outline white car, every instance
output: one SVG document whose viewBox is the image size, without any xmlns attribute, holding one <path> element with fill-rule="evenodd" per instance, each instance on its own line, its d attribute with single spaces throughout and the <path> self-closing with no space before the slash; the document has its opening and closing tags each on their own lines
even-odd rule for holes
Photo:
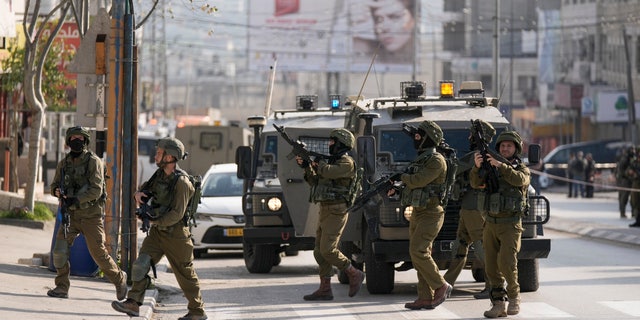
<svg viewBox="0 0 640 320">
<path fill-rule="evenodd" d="M 201 201 L 196 212 L 196 225 L 191 228 L 194 245 L 194 256 L 197 258 L 206 253 L 209 249 L 228 250 L 242 250 L 244 220 L 242 208 L 243 180 L 236 177 L 237 165 L 230 162 L 230 164 L 222 164 L 212 165 L 203 178 Z"/>
</svg>

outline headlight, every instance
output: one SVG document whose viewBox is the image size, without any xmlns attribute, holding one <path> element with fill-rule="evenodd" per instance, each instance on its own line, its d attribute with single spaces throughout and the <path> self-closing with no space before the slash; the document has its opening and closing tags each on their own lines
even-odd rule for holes
<svg viewBox="0 0 640 320">
<path fill-rule="evenodd" d="M 413 207 L 412 206 L 408 206 L 404 208 L 404 213 L 403 211 L 404 218 L 409 222 L 412 215 L 413 211 Z"/>
<path fill-rule="evenodd" d="M 273 198 L 265 199 L 261 199 L 262 207 L 265 208 L 265 203 L 267 209 L 274 212 L 279 211 L 282 207 L 282 201 L 277 197 L 271 197 Z"/>
</svg>

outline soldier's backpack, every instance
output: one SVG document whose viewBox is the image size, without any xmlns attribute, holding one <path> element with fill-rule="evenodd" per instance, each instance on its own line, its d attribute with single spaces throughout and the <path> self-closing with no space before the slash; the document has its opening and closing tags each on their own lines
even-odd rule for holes
<svg viewBox="0 0 640 320">
<path fill-rule="evenodd" d="M 186 226 L 193 227 L 191 226 L 196 226 L 196 215 L 198 204 L 200 203 L 202 194 L 202 177 L 199 175 L 190 175 L 185 171 L 181 169 L 176 169 L 176 181 L 181 176 L 186 176 L 194 188 L 194 192 L 188 202 L 186 210 L 184 214 L 183 220 Z"/>
<path fill-rule="evenodd" d="M 447 163 L 447 168 L 445 180 L 443 193 L 441 196 L 441 205 L 445 208 L 451 195 L 454 183 L 455 183 L 457 170 L 459 165 L 459 162 L 456 154 L 456 150 L 452 148 L 446 143 L 442 142 L 436 149 L 445 159 L 446 165 Z"/>
</svg>

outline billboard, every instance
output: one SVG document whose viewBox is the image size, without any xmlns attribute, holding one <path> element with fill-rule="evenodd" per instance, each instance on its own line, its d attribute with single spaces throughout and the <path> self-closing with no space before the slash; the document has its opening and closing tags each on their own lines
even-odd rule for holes
<svg viewBox="0 0 640 320">
<path fill-rule="evenodd" d="M 629 122 L 629 103 L 626 92 L 599 92 L 597 97 L 596 116 L 596 122 L 616 122 L 620 123 L 625 122 Z M 635 114 L 636 120 L 640 119 L 640 103 L 635 102 Z"/>
<path fill-rule="evenodd" d="M 416 5 L 414 0 L 362 0 L 344 1 L 332 0 L 326 1 L 304 0 L 249 0 L 249 32 L 248 36 L 249 66 L 251 70 L 267 70 L 277 58 L 279 71 L 363 72 L 367 71 L 375 54 L 375 68 L 377 72 L 412 72 L 415 57 Z"/>
</svg>

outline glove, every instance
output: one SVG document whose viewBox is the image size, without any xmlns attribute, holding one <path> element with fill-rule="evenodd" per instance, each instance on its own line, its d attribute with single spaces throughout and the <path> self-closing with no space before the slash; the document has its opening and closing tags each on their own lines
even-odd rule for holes
<svg viewBox="0 0 640 320">
<path fill-rule="evenodd" d="M 66 197 L 68 198 L 64 198 L 65 205 L 68 207 L 70 207 L 74 205 L 79 205 L 79 201 L 78 198 L 74 197 Z"/>
</svg>

